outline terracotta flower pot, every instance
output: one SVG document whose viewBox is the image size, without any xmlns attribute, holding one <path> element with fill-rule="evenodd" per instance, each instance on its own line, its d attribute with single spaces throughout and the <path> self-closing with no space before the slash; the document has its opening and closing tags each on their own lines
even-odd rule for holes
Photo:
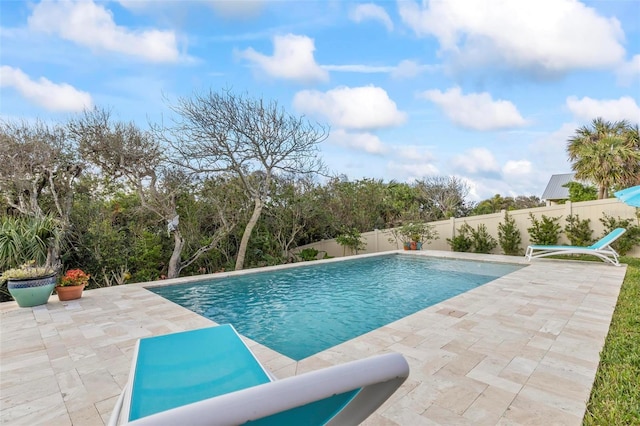
<svg viewBox="0 0 640 426">
<path fill-rule="evenodd" d="M 57 293 L 58 297 L 60 301 L 64 301 L 73 300 L 81 298 L 83 290 L 85 286 L 83 283 L 83 285 L 71 286 L 56 286 L 55 289 Z"/>
</svg>

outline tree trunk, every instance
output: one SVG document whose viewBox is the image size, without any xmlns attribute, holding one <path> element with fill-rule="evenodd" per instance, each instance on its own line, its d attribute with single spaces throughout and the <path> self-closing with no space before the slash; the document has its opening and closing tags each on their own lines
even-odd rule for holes
<svg viewBox="0 0 640 426">
<path fill-rule="evenodd" d="M 606 188 L 605 186 L 600 186 L 599 188 L 598 197 L 599 201 L 601 199 L 604 199 L 606 194 Z"/>
<path fill-rule="evenodd" d="M 243 269 L 248 243 L 252 232 L 261 214 L 263 206 L 263 201 L 258 197 L 254 197 L 254 210 L 251 217 L 246 226 L 242 237 L 236 261 L 235 270 L 239 270 Z"/>
<path fill-rule="evenodd" d="M 169 261 L 168 269 L 167 278 L 178 278 L 181 270 L 180 259 L 181 261 L 181 253 L 183 249 L 184 245 L 184 239 L 181 234 L 177 229 L 173 231 L 174 237 L 174 248 L 171 257 Z"/>
</svg>

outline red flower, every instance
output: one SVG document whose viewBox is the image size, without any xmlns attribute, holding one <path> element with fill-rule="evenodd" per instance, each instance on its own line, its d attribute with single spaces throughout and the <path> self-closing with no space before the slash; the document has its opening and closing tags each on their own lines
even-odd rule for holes
<svg viewBox="0 0 640 426">
<path fill-rule="evenodd" d="M 66 272 L 64 276 L 60 280 L 60 286 L 68 286 L 87 285 L 90 275 L 85 273 L 80 269 L 71 269 Z"/>
</svg>

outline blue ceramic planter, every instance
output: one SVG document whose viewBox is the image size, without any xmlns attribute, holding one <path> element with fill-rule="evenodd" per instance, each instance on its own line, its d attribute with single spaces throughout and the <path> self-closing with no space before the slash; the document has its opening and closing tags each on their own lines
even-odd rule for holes
<svg viewBox="0 0 640 426">
<path fill-rule="evenodd" d="M 56 275 L 54 274 L 47 277 L 24 279 L 9 279 L 7 285 L 9 292 L 20 307 L 29 307 L 46 304 L 55 286 L 57 279 Z"/>
</svg>

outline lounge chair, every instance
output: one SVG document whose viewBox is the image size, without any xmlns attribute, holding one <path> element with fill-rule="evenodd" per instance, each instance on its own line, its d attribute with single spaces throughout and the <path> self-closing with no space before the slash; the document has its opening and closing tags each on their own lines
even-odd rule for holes
<svg viewBox="0 0 640 426">
<path fill-rule="evenodd" d="M 533 258 L 543 257 L 556 255 L 577 254 L 591 255 L 596 256 L 606 262 L 612 263 L 614 265 L 619 266 L 619 255 L 610 245 L 627 231 L 623 228 L 617 228 L 595 243 L 589 246 L 547 245 L 532 245 L 528 246 L 525 256 L 529 261 Z"/>
<path fill-rule="evenodd" d="M 397 353 L 390 353 L 347 363 L 283 379 L 278 381 L 261 365 L 233 327 L 227 324 L 219 326 L 140 339 L 136 345 L 128 383 L 117 402 L 108 424 L 153 425 L 236 425 L 248 422 L 259 425 L 321 425 L 357 425 L 365 419 L 393 394 L 409 375 L 409 367 L 403 356 Z"/>
</svg>

